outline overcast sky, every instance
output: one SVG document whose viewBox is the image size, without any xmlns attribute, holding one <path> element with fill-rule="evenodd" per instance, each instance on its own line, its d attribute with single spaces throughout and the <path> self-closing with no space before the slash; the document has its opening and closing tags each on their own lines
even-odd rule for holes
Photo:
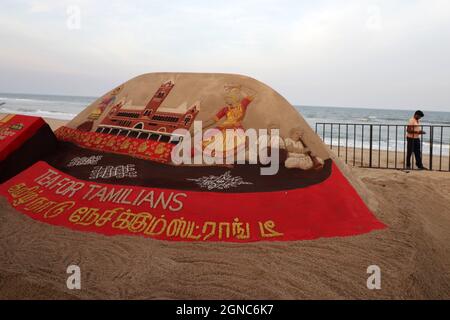
<svg viewBox="0 0 450 320">
<path fill-rule="evenodd" d="M 450 0 L 328 0 L 310 1 L 288 0 L 240 0 L 100 1 L 78 1 L 74 0 L 36 1 L 2 0 L 0 14 L 0 92 L 9 92 L 78 95 L 101 95 L 116 85 L 142 73 L 161 71 L 218 72 L 246 74 L 267 83 L 287 98 L 291 103 L 305 105 L 398 108 L 450 111 Z"/>
</svg>

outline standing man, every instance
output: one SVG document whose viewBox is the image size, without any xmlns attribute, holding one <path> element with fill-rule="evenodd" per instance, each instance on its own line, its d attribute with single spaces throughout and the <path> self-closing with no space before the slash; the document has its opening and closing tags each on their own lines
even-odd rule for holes
<svg viewBox="0 0 450 320">
<path fill-rule="evenodd" d="M 415 113 L 413 117 L 409 120 L 407 128 L 407 150 L 406 169 L 411 169 L 411 158 L 413 153 L 414 153 L 416 164 L 419 170 L 425 170 L 427 169 L 423 166 L 421 154 L 421 145 L 420 136 L 427 134 L 421 130 L 420 121 L 424 116 L 423 112 L 419 110 Z"/>
</svg>

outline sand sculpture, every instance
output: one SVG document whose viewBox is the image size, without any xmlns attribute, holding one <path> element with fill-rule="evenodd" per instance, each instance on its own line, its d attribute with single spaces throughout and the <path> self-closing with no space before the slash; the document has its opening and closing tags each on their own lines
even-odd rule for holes
<svg viewBox="0 0 450 320">
<path fill-rule="evenodd" d="M 55 132 L 57 146 L 18 174 L 0 186 L 0 193 L 19 211 L 45 223 L 64 226 L 75 230 L 110 235 L 132 234 L 161 240 L 182 241 L 224 241 L 233 242 L 301 240 L 327 237 L 356 235 L 385 227 L 370 211 L 367 205 L 369 196 L 359 182 L 337 161 L 295 108 L 275 91 L 259 81 L 244 76 L 224 74 L 151 73 L 139 76 L 118 86 L 94 102 L 69 123 Z M 246 134 L 248 130 L 268 130 L 267 156 L 277 155 L 280 164 L 274 175 L 263 175 L 261 170 L 273 164 L 263 163 L 260 151 L 252 156 Z M 174 153 L 190 139 L 198 123 L 202 125 L 203 140 L 180 153 L 193 159 L 192 163 L 174 163 Z M 224 160 L 223 164 L 211 164 L 203 161 L 195 163 L 195 156 L 207 152 Z M 240 163 L 236 157 L 243 149 L 245 156 Z M 270 135 L 270 129 L 278 129 L 279 135 Z M 237 161 L 225 163 L 231 154 Z M 2 128 L 9 127 L 9 123 L 4 121 Z"/>
</svg>

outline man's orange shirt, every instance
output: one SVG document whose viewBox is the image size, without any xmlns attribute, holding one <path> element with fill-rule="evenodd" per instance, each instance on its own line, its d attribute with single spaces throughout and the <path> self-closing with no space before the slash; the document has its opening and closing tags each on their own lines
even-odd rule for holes
<svg viewBox="0 0 450 320">
<path fill-rule="evenodd" d="M 408 131 L 411 130 L 412 130 L 415 132 L 420 132 L 421 130 L 421 129 L 419 121 L 414 117 L 410 119 L 408 123 Z M 407 133 L 407 137 L 409 138 L 413 138 L 415 139 L 420 138 L 420 134 L 412 133 Z"/>
</svg>

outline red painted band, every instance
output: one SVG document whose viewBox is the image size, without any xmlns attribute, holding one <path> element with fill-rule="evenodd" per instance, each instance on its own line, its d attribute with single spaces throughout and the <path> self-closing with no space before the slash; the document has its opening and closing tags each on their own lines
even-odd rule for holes
<svg viewBox="0 0 450 320">
<path fill-rule="evenodd" d="M 237 242 L 272 241 L 288 241 L 314 239 L 324 237 L 352 236 L 386 228 L 369 210 L 353 188 L 334 164 L 331 176 L 324 182 L 310 187 L 287 191 L 230 194 L 225 193 L 181 191 L 162 189 L 102 184 L 79 180 L 61 172 L 43 162 L 39 162 L 0 186 L 0 194 L 6 197 L 13 207 L 34 219 L 54 225 L 67 227 L 74 230 L 100 233 L 107 235 L 136 235 L 163 240 L 186 241 L 214 241 Z"/>
</svg>

